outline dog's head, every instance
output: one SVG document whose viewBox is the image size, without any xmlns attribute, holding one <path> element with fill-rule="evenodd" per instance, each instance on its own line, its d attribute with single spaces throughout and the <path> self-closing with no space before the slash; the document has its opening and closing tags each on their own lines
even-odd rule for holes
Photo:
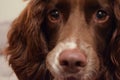
<svg viewBox="0 0 120 80">
<path fill-rule="evenodd" d="M 91 0 L 93 1 L 87 0 L 31 0 L 29 4 L 17 19 L 13 22 L 12 27 L 9 33 L 8 40 L 9 38 L 9 46 L 6 51 L 10 55 L 10 63 L 18 76 L 19 80 L 31 79 L 36 80 L 40 79 L 41 80 L 50 80 L 51 76 L 50 73 L 57 80 L 100 80 L 104 79 L 106 80 L 110 80 L 114 79 L 119 80 L 120 70 L 120 61 L 119 57 L 120 57 L 119 51 L 120 41 L 119 42 L 120 36 L 120 0 Z"/>
<path fill-rule="evenodd" d="M 116 19 L 116 14 L 115 9 L 120 9 L 114 7 L 114 1 L 100 0 L 89 1 L 89 0 L 84 1 L 80 0 L 69 1 L 65 0 L 59 0 L 55 1 L 53 0 L 50 4 L 49 8 L 52 9 L 48 14 L 48 28 L 50 28 L 50 31 L 46 31 L 48 32 L 57 30 L 57 32 L 54 32 L 53 35 L 55 37 L 51 37 L 51 33 L 46 34 L 50 37 L 49 39 L 50 49 L 53 48 L 50 52 L 47 57 L 47 64 L 48 68 L 57 80 L 67 80 L 71 79 L 80 80 L 91 80 L 102 79 L 103 74 L 107 73 L 104 76 L 112 75 L 109 67 L 111 66 L 110 57 L 111 57 L 109 49 L 109 45 L 111 44 L 111 39 L 113 38 L 113 34 L 116 35 L 116 30 L 118 27 L 117 23 L 118 19 L 117 17 Z M 56 44 L 54 45 L 54 49 L 51 45 L 54 40 L 54 38 L 57 38 Z M 111 77 L 107 77 L 103 79 L 111 79 Z"/>
</svg>

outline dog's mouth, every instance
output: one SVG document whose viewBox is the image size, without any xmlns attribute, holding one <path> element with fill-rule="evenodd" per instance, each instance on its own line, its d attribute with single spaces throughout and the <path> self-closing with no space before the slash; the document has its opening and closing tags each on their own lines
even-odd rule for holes
<svg viewBox="0 0 120 80">
<path fill-rule="evenodd" d="M 78 80 L 78 79 L 72 76 L 68 77 L 64 80 Z"/>
<path fill-rule="evenodd" d="M 98 79 L 97 76 L 93 76 L 89 77 L 91 76 L 78 75 L 71 75 L 67 76 L 69 75 L 59 76 L 61 75 L 57 76 L 54 80 L 97 80 Z"/>
<path fill-rule="evenodd" d="M 80 80 L 76 78 L 73 76 L 69 76 L 71 77 L 67 77 L 55 79 L 56 80 Z"/>
<path fill-rule="evenodd" d="M 79 75 L 79 77 L 73 76 L 75 75 L 67 76 L 63 75 L 65 76 L 60 77 L 62 76 L 58 76 L 58 77 L 54 79 L 57 80 L 82 80 Z"/>
</svg>

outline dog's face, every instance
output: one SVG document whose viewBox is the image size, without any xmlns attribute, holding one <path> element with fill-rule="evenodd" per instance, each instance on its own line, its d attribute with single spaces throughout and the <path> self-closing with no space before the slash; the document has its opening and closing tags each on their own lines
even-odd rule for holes
<svg viewBox="0 0 120 80">
<path fill-rule="evenodd" d="M 69 80 L 120 80 L 120 23 L 120 0 L 31 0 L 21 14 L 12 22 L 11 28 L 8 34 L 8 46 L 5 51 L 9 56 L 10 54 L 9 63 L 19 79 L 20 80 L 54 80 Z"/>
<path fill-rule="evenodd" d="M 50 52 L 48 54 L 46 63 L 48 68 L 56 80 L 96 80 L 100 77 L 103 72 L 102 72 L 105 67 L 104 61 L 106 61 L 102 58 L 104 57 L 106 53 L 106 49 L 110 41 L 115 28 L 114 23 L 114 15 L 112 7 L 109 0 L 52 0 L 48 3 L 47 10 L 47 14 L 46 21 L 47 31 L 45 31 L 46 37 L 48 41 L 48 47 Z"/>
</svg>

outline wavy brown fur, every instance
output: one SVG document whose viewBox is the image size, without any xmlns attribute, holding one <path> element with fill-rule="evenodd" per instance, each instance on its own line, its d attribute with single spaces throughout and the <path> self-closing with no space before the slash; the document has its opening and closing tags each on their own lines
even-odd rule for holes
<svg viewBox="0 0 120 80">
<path fill-rule="evenodd" d="M 10 57 L 10 61 L 9 61 L 14 70 L 17 75 L 19 79 L 20 80 L 50 80 L 50 76 L 49 73 L 46 68 L 45 63 L 45 58 L 48 51 L 47 50 L 46 42 L 45 42 L 43 34 L 41 28 L 43 27 L 40 27 L 42 24 L 44 17 L 41 17 L 45 14 L 43 14 L 46 3 L 46 1 L 44 0 L 31 0 L 31 1 L 25 9 L 17 19 L 13 22 L 12 27 L 8 34 L 9 43 L 9 47 L 7 49 L 7 53 L 11 55 Z"/>
<path fill-rule="evenodd" d="M 20 80 L 51 80 L 53 79 L 51 75 L 47 69 L 46 66 L 45 62 L 46 58 L 48 52 L 47 41 L 45 38 L 45 35 L 43 31 L 43 27 L 47 25 L 43 24 L 45 23 L 45 12 L 47 3 L 51 0 L 30 0 L 29 4 L 27 6 L 17 19 L 15 20 L 14 21 L 11 26 L 12 26 L 8 34 L 8 40 L 9 45 L 6 50 L 6 53 L 11 56 L 9 62 L 11 66 Z M 113 0 L 114 12 L 116 16 L 116 27 L 114 35 L 113 33 L 113 37 L 111 40 L 110 48 L 107 55 L 111 55 L 107 57 L 110 59 L 109 60 L 107 65 L 109 69 L 105 76 L 106 78 L 103 79 L 108 80 L 108 78 L 106 77 L 112 77 L 113 79 L 114 80 L 120 80 L 120 0 Z M 112 76 L 110 75 L 109 74 L 109 73 L 113 75 Z M 109 80 L 113 80 L 111 79 L 110 79 Z"/>
</svg>

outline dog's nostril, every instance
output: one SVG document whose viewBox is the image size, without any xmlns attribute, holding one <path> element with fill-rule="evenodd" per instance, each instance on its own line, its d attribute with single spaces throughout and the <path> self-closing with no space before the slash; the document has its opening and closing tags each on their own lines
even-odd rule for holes
<svg viewBox="0 0 120 80">
<path fill-rule="evenodd" d="M 73 62 L 72 61 L 70 62 L 66 60 L 62 60 L 64 61 L 60 61 L 60 65 L 66 67 L 73 67 L 71 66 L 78 67 L 82 67 L 83 65 L 83 68 L 85 64 L 79 61 Z"/>
<path fill-rule="evenodd" d="M 81 62 L 79 61 L 78 61 L 74 64 L 79 67 L 80 65 L 81 67 Z"/>
<path fill-rule="evenodd" d="M 83 67 L 87 64 L 86 63 L 79 61 L 78 60 L 75 64 L 76 67 Z"/>
<path fill-rule="evenodd" d="M 65 61 L 60 62 L 60 65 L 65 66 L 69 66 L 69 65 L 68 61 L 64 60 Z"/>
</svg>

